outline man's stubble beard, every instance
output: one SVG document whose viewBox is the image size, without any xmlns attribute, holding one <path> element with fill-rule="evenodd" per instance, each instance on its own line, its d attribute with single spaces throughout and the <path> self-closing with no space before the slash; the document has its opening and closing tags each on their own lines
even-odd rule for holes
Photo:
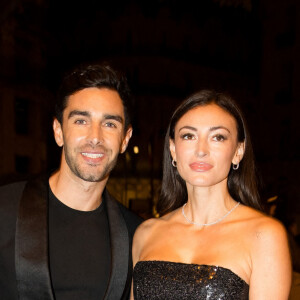
<svg viewBox="0 0 300 300">
<path fill-rule="evenodd" d="M 72 173 L 82 180 L 90 182 L 99 182 L 107 178 L 115 166 L 117 162 L 118 156 L 119 153 L 117 153 L 113 160 L 109 162 L 104 165 L 102 170 L 97 172 L 96 174 L 90 174 L 89 170 L 85 170 L 81 167 L 79 163 L 76 162 L 76 158 L 73 158 L 69 151 L 68 152 L 68 147 L 64 146 L 64 153 L 66 162 Z M 98 168 L 99 166 L 95 166 L 91 165 L 87 168 L 94 168 L 92 167 Z M 105 150 L 105 155 L 110 152 L 112 152 L 106 149 Z"/>
</svg>

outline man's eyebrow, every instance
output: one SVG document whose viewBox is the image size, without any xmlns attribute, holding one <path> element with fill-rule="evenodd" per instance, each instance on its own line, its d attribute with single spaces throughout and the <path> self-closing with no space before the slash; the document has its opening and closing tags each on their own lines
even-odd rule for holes
<svg viewBox="0 0 300 300">
<path fill-rule="evenodd" d="M 68 118 L 69 119 L 75 116 L 80 116 L 91 117 L 91 113 L 87 111 L 74 110 L 69 113 Z M 104 114 L 103 119 L 106 120 L 115 120 L 123 124 L 124 122 L 123 118 L 120 115 Z"/>
<path fill-rule="evenodd" d="M 104 114 L 104 120 L 114 120 L 120 122 L 122 125 L 124 122 L 123 118 L 119 115 Z"/>
<path fill-rule="evenodd" d="M 88 111 L 84 111 L 74 110 L 70 112 L 68 116 L 68 120 L 69 119 L 75 116 L 81 116 L 90 117 L 90 113 Z"/>
</svg>

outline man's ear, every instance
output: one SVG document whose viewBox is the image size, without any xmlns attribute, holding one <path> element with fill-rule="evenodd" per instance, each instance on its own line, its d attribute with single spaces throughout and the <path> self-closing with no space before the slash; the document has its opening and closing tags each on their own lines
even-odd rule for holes
<svg viewBox="0 0 300 300">
<path fill-rule="evenodd" d="M 175 145 L 174 140 L 170 139 L 169 140 L 169 147 L 172 158 L 174 161 L 178 161 L 176 160 L 176 156 Z"/>
<path fill-rule="evenodd" d="M 243 143 L 238 143 L 237 149 L 235 153 L 234 157 L 232 161 L 233 164 L 239 164 L 242 159 L 244 155 L 245 149 L 245 142 L 241 142 Z"/>
<path fill-rule="evenodd" d="M 54 136 L 56 142 L 59 147 L 62 147 L 64 144 L 63 138 L 62 127 L 61 123 L 55 118 L 53 122 L 53 126 Z"/>
<path fill-rule="evenodd" d="M 127 130 L 122 142 L 121 147 L 120 153 L 124 153 L 126 150 L 130 139 L 132 135 L 133 130 L 131 126 L 127 129 Z"/>
</svg>

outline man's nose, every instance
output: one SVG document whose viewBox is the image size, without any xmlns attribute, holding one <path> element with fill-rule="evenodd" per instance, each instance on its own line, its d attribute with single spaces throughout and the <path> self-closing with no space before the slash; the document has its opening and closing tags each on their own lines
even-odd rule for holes
<svg viewBox="0 0 300 300">
<path fill-rule="evenodd" d="M 91 126 L 89 134 L 89 140 L 91 144 L 95 145 L 102 144 L 103 142 L 103 134 L 101 126 L 98 125 L 100 124 L 96 124 Z"/>
</svg>

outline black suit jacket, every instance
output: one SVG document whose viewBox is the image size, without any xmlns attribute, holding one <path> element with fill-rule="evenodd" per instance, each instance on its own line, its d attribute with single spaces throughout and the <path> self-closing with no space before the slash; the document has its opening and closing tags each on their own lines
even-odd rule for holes
<svg viewBox="0 0 300 300">
<path fill-rule="evenodd" d="M 55 300 L 52 287 L 49 266 L 48 243 L 48 176 L 27 182 L 14 183 L 0 188 L 0 299 L 13 300 L 19 299 L 26 300 Z M 106 200 L 111 242 L 111 270 L 109 282 L 104 299 L 110 300 L 129 299 L 132 268 L 131 248 L 133 233 L 142 220 L 134 214 L 129 211 L 109 195 L 105 189 L 103 196 Z"/>
</svg>

